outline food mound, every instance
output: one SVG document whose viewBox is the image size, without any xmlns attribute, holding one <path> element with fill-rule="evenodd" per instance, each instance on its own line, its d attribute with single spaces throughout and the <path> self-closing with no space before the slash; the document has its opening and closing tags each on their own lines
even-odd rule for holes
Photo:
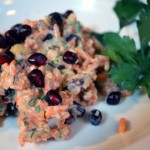
<svg viewBox="0 0 150 150">
<path fill-rule="evenodd" d="M 71 130 L 70 125 L 75 118 L 80 115 L 77 109 L 77 106 L 87 106 L 95 104 L 97 101 L 98 96 L 97 89 L 94 82 L 97 78 L 97 69 L 100 68 L 107 71 L 109 68 L 109 59 L 105 56 L 97 54 L 96 53 L 95 43 L 90 31 L 86 28 L 83 27 L 77 19 L 73 11 L 68 11 L 63 14 L 55 12 L 38 21 L 25 20 L 22 24 L 18 24 L 14 26 L 4 34 L 0 35 L 2 45 L 1 48 L 0 62 L 1 66 L 0 87 L 0 91 L 1 99 L 0 103 L 1 107 L 1 117 L 11 104 L 18 109 L 18 122 L 20 130 L 19 139 L 20 144 L 23 146 L 25 142 L 35 142 L 46 141 L 49 139 L 63 140 L 69 137 Z"/>
</svg>

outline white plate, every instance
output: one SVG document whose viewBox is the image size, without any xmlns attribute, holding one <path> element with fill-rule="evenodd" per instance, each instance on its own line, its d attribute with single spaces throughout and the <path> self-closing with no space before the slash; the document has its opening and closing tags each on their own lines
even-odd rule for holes
<svg viewBox="0 0 150 150">
<path fill-rule="evenodd" d="M 137 91 L 133 96 L 129 97 L 124 100 L 122 100 L 120 104 L 116 106 L 109 106 L 103 101 L 99 101 L 98 104 L 87 109 L 88 111 L 94 108 L 97 108 L 101 110 L 103 115 L 103 120 L 101 124 L 96 127 L 86 123 L 84 119 L 76 121 L 73 125 L 73 130 L 71 139 L 64 141 L 49 141 L 45 143 L 35 144 L 26 144 L 22 149 L 19 145 L 17 138 L 19 130 L 16 122 L 16 118 L 6 118 L 1 126 L 0 131 L 0 150 L 25 150 L 29 149 L 36 150 L 121 150 L 119 149 L 128 150 L 140 150 L 144 148 L 144 150 L 150 150 L 150 105 L 148 97 L 145 95 L 141 96 Z M 84 25 L 93 29 L 101 32 L 108 31 L 118 31 L 119 27 L 117 18 L 112 9 L 115 3 L 115 0 L 49 0 L 27 0 L 23 1 L 19 0 L 0 0 L 0 31 L 6 30 L 10 27 L 16 23 L 22 22 L 25 18 L 35 19 L 39 19 L 50 13 L 55 11 L 62 12 L 69 9 L 73 9 L 76 13 L 79 19 Z M 127 118 L 129 123 L 129 127 L 127 132 L 123 134 L 118 134 L 117 127 L 118 129 L 118 119 L 123 116 Z M 137 31 L 138 30 L 130 30 L 131 33 L 134 32 L 135 34 L 130 34 L 131 36 L 136 34 Z M 128 30 L 124 29 L 124 34 L 126 31 Z"/>
</svg>

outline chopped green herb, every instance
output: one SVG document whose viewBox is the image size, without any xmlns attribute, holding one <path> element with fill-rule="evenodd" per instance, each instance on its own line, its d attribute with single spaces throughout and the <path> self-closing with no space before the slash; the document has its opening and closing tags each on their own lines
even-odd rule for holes
<svg viewBox="0 0 150 150">
<path fill-rule="evenodd" d="M 26 120 L 23 120 L 25 126 L 29 124 Z"/>
<path fill-rule="evenodd" d="M 77 21 L 75 25 L 75 29 L 76 33 L 80 32 L 82 28 L 82 27 L 79 21 Z"/>
<path fill-rule="evenodd" d="M 34 98 L 30 100 L 29 103 L 30 106 L 34 106 L 36 102 L 38 99 L 39 98 Z"/>
<path fill-rule="evenodd" d="M 69 26 L 73 26 L 74 22 L 70 21 L 69 23 L 68 21 L 68 26 L 66 26 L 66 30 L 68 27 Z"/>
<path fill-rule="evenodd" d="M 40 88 L 39 91 L 40 95 L 40 99 L 44 100 L 45 102 L 46 98 L 46 95 L 45 97 L 44 92 L 42 88 Z"/>
<path fill-rule="evenodd" d="M 30 39 L 34 40 L 34 36 L 32 36 L 34 35 L 30 36 Z"/>
<path fill-rule="evenodd" d="M 36 130 L 36 128 L 33 128 L 32 131 L 30 138 L 32 138 L 34 133 Z"/>
<path fill-rule="evenodd" d="M 7 93 L 8 91 L 7 98 L 12 101 L 16 92 L 14 91 L 16 90 L 11 89 L 13 90 L 8 90 Z"/>
<path fill-rule="evenodd" d="M 63 56 L 65 54 L 63 52 L 59 52 L 59 56 Z"/>
<path fill-rule="evenodd" d="M 41 95 L 43 95 L 43 93 L 44 93 L 42 88 L 39 88 L 38 90 Z"/>
<path fill-rule="evenodd" d="M 19 81 L 19 79 L 16 75 L 14 78 L 15 81 Z M 18 71 L 18 73 L 19 73 L 19 72 Z"/>
<path fill-rule="evenodd" d="M 21 64 L 19 63 L 23 62 L 23 59 L 18 59 L 17 62 L 17 64 Z"/>
<path fill-rule="evenodd" d="M 142 8 L 144 4 L 138 0 L 119 0 L 118 2 L 117 0 L 116 6 L 115 4 L 114 10 L 116 13 L 119 19 L 120 23 L 120 27 L 122 27 L 131 23 L 135 21 L 136 21 L 136 17 Z"/>
<path fill-rule="evenodd" d="M 41 109 L 40 106 L 36 106 L 35 108 L 35 112 L 40 113 Z"/>
<path fill-rule="evenodd" d="M 42 95 L 41 98 L 42 100 L 46 101 L 46 95 Z"/>
<path fill-rule="evenodd" d="M 62 137 L 61 132 L 59 128 L 57 128 L 57 130 L 59 133 L 59 137 L 61 140 Z"/>
</svg>

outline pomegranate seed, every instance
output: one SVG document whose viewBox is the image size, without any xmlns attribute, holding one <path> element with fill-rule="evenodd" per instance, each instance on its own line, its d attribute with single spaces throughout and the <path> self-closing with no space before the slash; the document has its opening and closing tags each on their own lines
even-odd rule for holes
<svg viewBox="0 0 150 150">
<path fill-rule="evenodd" d="M 46 95 L 46 99 L 48 103 L 48 104 L 53 106 L 58 105 L 62 103 L 62 99 L 59 93 L 55 90 L 52 90 L 48 91 Z"/>
<path fill-rule="evenodd" d="M 53 35 L 49 33 L 50 34 L 48 34 L 43 38 L 43 42 L 48 41 L 46 40 L 51 40 L 53 37 Z"/>
<path fill-rule="evenodd" d="M 18 113 L 18 109 L 16 105 L 17 104 L 9 103 L 8 102 L 7 107 L 6 111 L 7 111 L 9 115 L 14 116 L 16 116 Z"/>
<path fill-rule="evenodd" d="M 111 92 L 108 96 L 106 100 L 107 102 L 107 104 L 111 105 L 115 105 L 119 104 L 121 97 L 121 92 L 119 91 L 114 91 L 116 92 Z"/>
<path fill-rule="evenodd" d="M 60 27 L 62 25 L 63 21 L 60 14 L 61 13 L 55 12 L 49 15 L 51 18 L 51 25 L 54 25 L 55 23 L 59 25 Z"/>
<path fill-rule="evenodd" d="M 78 58 L 76 54 L 70 51 L 66 51 L 68 52 L 65 52 L 63 58 L 64 62 L 65 62 L 69 64 L 75 64 L 76 63 Z"/>
<path fill-rule="evenodd" d="M 74 40 L 75 42 L 76 47 L 78 43 L 78 36 L 74 34 L 69 34 L 67 35 L 66 35 L 65 39 L 68 43 L 70 40 Z"/>
<path fill-rule="evenodd" d="M 64 18 L 68 18 L 68 16 L 72 13 L 74 12 L 72 10 L 68 10 L 62 15 Z"/>
<path fill-rule="evenodd" d="M 44 87 L 44 77 L 43 73 L 39 70 L 38 69 L 34 69 L 29 73 L 28 78 L 31 84 L 35 85 L 37 87 Z"/>
<path fill-rule="evenodd" d="M 99 125 L 102 119 L 102 114 L 100 110 L 95 109 L 93 110 L 89 113 L 89 114 L 87 118 L 88 122 L 92 123 L 91 124 L 96 126 Z"/>
<path fill-rule="evenodd" d="M 28 25 L 22 25 L 18 30 L 17 35 L 18 33 L 19 39 L 20 37 L 22 41 L 24 41 L 28 35 L 29 36 L 32 32 L 32 30 L 30 26 Z"/>
<path fill-rule="evenodd" d="M 9 90 L 4 90 L 5 94 L 4 96 L 1 96 L 2 101 L 5 103 L 9 103 L 13 101 L 13 97 L 15 94 L 15 90 L 13 89 L 7 89 Z"/>
<path fill-rule="evenodd" d="M 7 43 L 5 37 L 0 34 L 0 48 L 6 48 L 7 47 Z"/>
<path fill-rule="evenodd" d="M 76 115 L 77 117 L 81 117 L 85 115 L 85 108 L 79 103 L 75 101 L 73 101 L 73 103 L 76 107 L 77 114 Z"/>
<path fill-rule="evenodd" d="M 1 55 L 0 56 L 0 63 L 1 65 L 5 63 L 10 63 L 14 58 L 14 54 L 12 52 L 8 51 L 7 52 Z"/>
<path fill-rule="evenodd" d="M 18 31 L 22 25 L 23 24 L 18 23 L 20 24 L 16 24 L 10 28 L 13 29 L 11 30 L 15 30 Z"/>
<path fill-rule="evenodd" d="M 14 30 L 9 30 L 5 33 L 5 37 L 7 42 L 9 46 L 12 46 L 18 43 L 20 43 L 20 40 L 18 36 L 16 31 Z"/>
<path fill-rule="evenodd" d="M 47 60 L 47 57 L 41 53 L 36 53 L 32 54 L 28 59 L 28 62 L 34 65 L 38 66 L 45 65 Z"/>
<path fill-rule="evenodd" d="M 68 110 L 68 111 L 70 115 L 65 121 L 64 124 L 69 124 L 69 125 L 73 123 L 74 122 L 76 118 L 72 111 L 70 110 Z"/>
</svg>

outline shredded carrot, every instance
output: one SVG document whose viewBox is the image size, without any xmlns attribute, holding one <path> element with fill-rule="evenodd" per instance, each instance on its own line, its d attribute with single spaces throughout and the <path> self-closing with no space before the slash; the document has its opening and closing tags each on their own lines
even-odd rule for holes
<svg viewBox="0 0 150 150">
<path fill-rule="evenodd" d="M 119 123 L 119 133 L 124 133 L 126 131 L 127 127 L 127 120 L 124 118 L 120 118 Z"/>
</svg>

